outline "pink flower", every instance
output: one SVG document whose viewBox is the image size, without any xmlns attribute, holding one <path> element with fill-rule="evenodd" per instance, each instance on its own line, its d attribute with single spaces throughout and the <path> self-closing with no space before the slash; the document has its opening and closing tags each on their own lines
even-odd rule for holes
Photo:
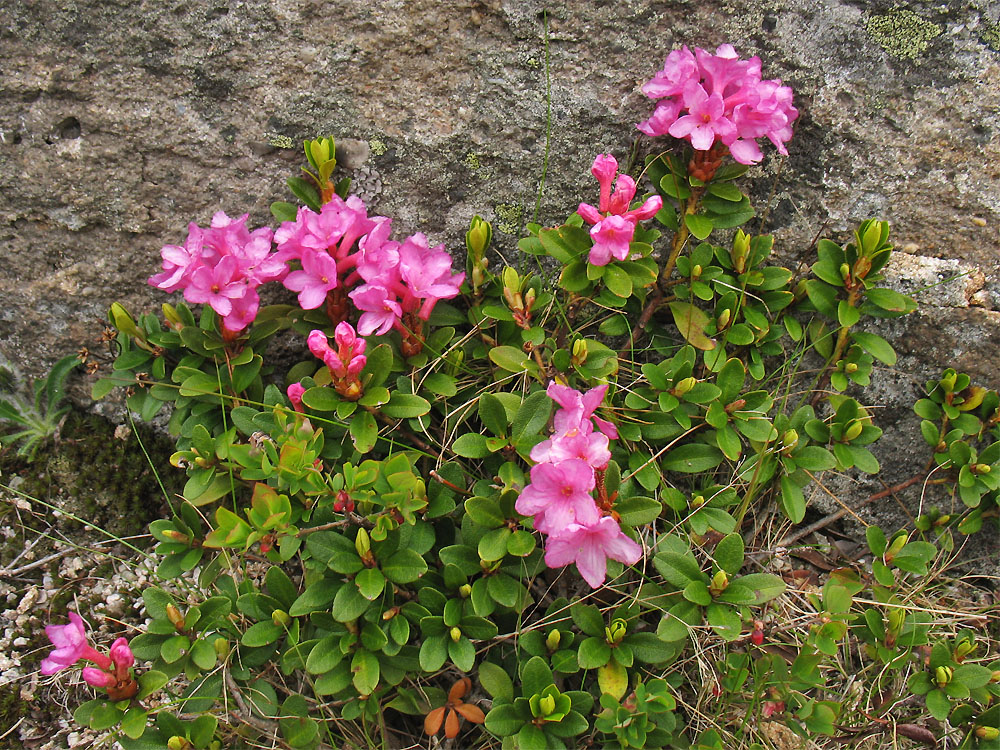
<svg viewBox="0 0 1000 750">
<path fill-rule="evenodd" d="M 84 667 L 81 672 L 83 679 L 90 685 L 94 687 L 105 688 L 116 686 L 117 680 L 115 675 L 95 667 Z"/>
<path fill-rule="evenodd" d="M 573 458 L 583 460 L 596 470 L 600 470 L 606 468 L 611 459 L 608 436 L 593 432 L 589 434 L 578 433 L 571 435 L 557 436 L 539 443 L 533 447 L 530 453 L 531 460 L 538 462 L 557 463 Z"/>
<path fill-rule="evenodd" d="M 616 521 L 608 515 L 592 523 L 570 523 L 557 533 L 551 534 L 546 544 L 545 562 L 548 567 L 559 567 L 575 563 L 581 575 L 592 588 L 598 588 L 605 582 L 607 558 L 615 559 L 627 565 L 634 565 L 642 556 L 642 547 L 624 534 Z"/>
<path fill-rule="evenodd" d="M 124 637 L 120 637 L 113 642 L 109 650 L 111 660 L 115 667 L 121 670 L 129 669 L 134 665 L 135 659 L 128 642 Z"/>
<path fill-rule="evenodd" d="M 336 287 L 338 283 L 337 261 L 325 252 L 309 250 L 304 250 L 301 258 L 302 270 L 292 271 L 284 280 L 285 287 L 293 291 L 299 292 L 298 296 L 299 304 L 302 309 L 317 309 L 326 301 L 327 292 Z"/>
<path fill-rule="evenodd" d="M 531 483 L 522 491 L 515 504 L 517 512 L 526 516 L 534 516 L 534 528 L 543 533 L 551 533 L 555 529 L 560 529 L 573 522 L 594 523 L 600 518 L 600 512 L 591 494 L 595 485 L 594 469 L 581 459 L 570 459 L 557 464 L 541 463 L 531 468 Z"/>
<path fill-rule="evenodd" d="M 302 395 L 306 389 L 299 383 L 290 384 L 285 392 L 294 409 L 299 412 L 305 412 L 302 403 Z"/>
<path fill-rule="evenodd" d="M 719 142 L 728 147 L 734 159 L 742 164 L 753 164 L 764 158 L 755 140 L 767 136 L 783 155 L 787 152 L 784 145 L 792 136 L 791 124 L 799 115 L 792 103 L 792 91 L 778 79 L 761 80 L 761 59 L 740 60 L 732 45 L 719 45 L 714 55 L 698 47 L 693 56 L 686 47 L 669 54 L 663 69 L 641 88 L 650 98 L 659 100 L 651 118 L 637 125 L 642 132 L 652 136 L 668 134 L 689 140 L 694 150 L 707 151 Z"/>
<path fill-rule="evenodd" d="M 618 433 L 614 424 L 595 416 L 595 412 L 602 402 L 608 387 L 606 383 L 582 393 L 571 388 L 551 381 L 546 390 L 547 395 L 562 408 L 556 413 L 553 422 L 554 431 L 558 435 L 571 435 L 580 432 L 588 434 L 593 430 L 593 426 L 612 439 L 617 439 Z"/>
<path fill-rule="evenodd" d="M 46 634 L 55 647 L 40 664 L 40 672 L 44 675 L 50 675 L 75 664 L 82 658 L 93 662 L 103 669 L 111 668 L 112 660 L 91 647 L 88 640 L 84 621 L 76 612 L 68 612 L 70 622 L 66 625 L 49 625 L 45 628 Z"/>
<path fill-rule="evenodd" d="M 584 220 L 593 225 L 590 233 L 594 243 L 587 259 L 593 265 L 604 266 L 613 258 L 625 261 L 629 255 L 629 247 L 638 221 L 652 218 L 662 207 L 662 197 L 652 196 L 639 209 L 629 210 L 630 205 L 636 191 L 636 183 L 629 175 L 617 175 L 618 163 L 611 154 L 599 154 L 594 160 L 591 171 L 600 184 L 600 196 L 598 209 L 587 203 L 580 203 L 577 212 Z M 611 185 L 618 176 L 613 194 Z"/>
<path fill-rule="evenodd" d="M 460 286 L 465 277 L 465 273 L 451 274 L 452 261 L 442 244 L 430 249 L 426 236 L 421 233 L 417 233 L 405 240 L 399 249 L 399 275 L 406 285 L 402 305 L 404 310 L 411 312 L 416 308 L 409 301 L 423 300 L 418 316 L 424 320 L 428 319 L 436 302 L 442 299 L 450 299 L 458 295 Z"/>
<path fill-rule="evenodd" d="M 391 293 L 384 287 L 373 284 L 366 284 L 352 291 L 349 295 L 358 310 L 362 311 L 358 324 L 358 330 L 362 335 L 367 336 L 372 334 L 383 335 L 399 322 L 402 316 L 402 309 L 399 303 Z"/>
</svg>

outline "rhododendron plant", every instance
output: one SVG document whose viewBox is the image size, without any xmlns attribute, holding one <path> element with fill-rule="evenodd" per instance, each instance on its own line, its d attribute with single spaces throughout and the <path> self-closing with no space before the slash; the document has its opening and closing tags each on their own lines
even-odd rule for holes
<svg viewBox="0 0 1000 750">
<path fill-rule="evenodd" d="M 125 638 L 117 638 L 106 655 L 96 650 L 90 645 L 84 620 L 76 612 L 68 612 L 70 623 L 63 625 L 46 625 L 46 634 L 55 647 L 40 664 L 40 672 L 44 675 L 50 675 L 72 666 L 81 660 L 91 661 L 96 667 L 87 666 L 82 669 L 82 677 L 90 686 L 108 689 L 110 696 L 115 700 L 130 698 L 137 692 L 138 686 L 132 679 L 130 670 L 136 660 Z"/>
</svg>

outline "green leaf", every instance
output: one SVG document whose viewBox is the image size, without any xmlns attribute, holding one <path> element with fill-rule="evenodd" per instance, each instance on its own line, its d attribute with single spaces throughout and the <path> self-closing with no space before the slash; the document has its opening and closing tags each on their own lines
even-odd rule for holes
<svg viewBox="0 0 1000 750">
<path fill-rule="evenodd" d="M 469 672 L 473 669 L 475 662 L 476 649 L 468 638 L 462 637 L 458 641 L 454 641 L 449 638 L 447 645 L 448 653 L 450 661 L 463 673 Z"/>
<path fill-rule="evenodd" d="M 706 314 L 691 303 L 678 301 L 674 301 L 669 304 L 675 324 L 682 335 L 692 346 L 702 350 L 714 350 L 717 344 L 715 340 L 708 338 L 705 331 L 710 321 Z"/>
<path fill-rule="evenodd" d="M 733 533 L 724 537 L 719 542 L 714 553 L 714 557 L 717 564 L 730 575 L 736 575 L 743 566 L 744 554 L 744 544 L 741 534 Z"/>
<path fill-rule="evenodd" d="M 690 231 L 697 239 L 702 240 L 706 239 L 711 234 L 713 227 L 713 221 L 704 215 L 692 214 L 686 214 L 684 217 L 685 224 Z"/>
<path fill-rule="evenodd" d="M 544 688 L 554 684 L 551 669 L 543 658 L 535 656 L 522 665 L 521 675 L 522 693 L 525 697 L 541 693 Z"/>
<path fill-rule="evenodd" d="M 385 577 L 381 571 L 377 568 L 366 568 L 357 574 L 355 581 L 362 596 L 371 601 L 377 598 L 382 592 L 385 586 Z"/>
<path fill-rule="evenodd" d="M 603 280 L 608 289 L 618 296 L 627 298 L 632 294 L 633 286 L 632 280 L 628 273 L 617 265 L 613 264 L 606 266 Z"/>
<path fill-rule="evenodd" d="M 351 670 L 354 676 L 352 680 L 355 687 L 361 695 L 368 695 L 375 691 L 380 679 L 380 665 L 376 655 L 365 649 L 360 649 L 354 656 L 351 666 Z"/>
<path fill-rule="evenodd" d="M 457 392 L 456 382 L 454 377 L 441 373 L 430 373 L 423 381 L 423 386 L 436 395 L 446 397 L 454 396 Z"/>
<path fill-rule="evenodd" d="M 682 445 L 668 452 L 661 464 L 664 471 L 674 471 L 684 473 L 701 473 L 714 468 L 722 462 L 723 454 L 718 448 L 701 443 L 692 443 Z"/>
<path fill-rule="evenodd" d="M 652 523 L 661 514 L 662 506 L 660 502 L 652 498 L 640 496 L 636 496 L 620 500 L 615 503 L 614 509 L 619 515 L 621 523 L 634 527 Z"/>
<path fill-rule="evenodd" d="M 378 434 L 378 427 L 374 417 L 369 411 L 359 411 L 353 416 L 349 427 L 355 449 L 362 454 L 366 453 L 372 450 L 377 442 Z"/>
<path fill-rule="evenodd" d="M 764 573 L 753 573 L 734 579 L 733 583 L 737 582 L 743 586 L 750 588 L 754 594 L 754 605 L 761 605 L 781 595 L 786 590 L 786 585 L 782 579 L 776 575 Z"/>
<path fill-rule="evenodd" d="M 526 723 L 526 720 L 512 703 L 500 703 L 494 705 L 485 718 L 485 728 L 491 733 L 500 737 L 509 737 L 517 734 Z M 546 747 L 545 744 L 539 747 Z"/>
<path fill-rule="evenodd" d="M 426 672 L 435 672 L 440 669 L 448 658 L 448 647 L 447 645 L 450 641 L 450 637 L 446 634 L 427 637 L 421 645 L 419 652 L 419 660 L 420 668 Z"/>
<path fill-rule="evenodd" d="M 506 411 L 500 399 L 490 393 L 485 393 L 480 396 L 477 408 L 478 414 L 484 426 L 496 436 L 501 437 L 507 434 L 508 419 Z"/>
<path fill-rule="evenodd" d="M 692 581 L 708 582 L 709 578 L 701 569 L 697 561 L 690 553 L 680 554 L 669 550 L 656 555 L 653 560 L 654 565 L 664 578 L 676 587 L 683 589 Z"/>
<path fill-rule="evenodd" d="M 588 637 L 582 641 L 578 649 L 578 660 L 579 666 L 583 669 L 595 669 L 608 663 L 611 658 L 611 649 L 604 637 Z"/>
<path fill-rule="evenodd" d="M 700 606 L 707 606 L 712 603 L 712 596 L 705 582 L 700 580 L 695 580 L 688 583 L 684 588 L 683 595 L 686 600 Z"/>
<path fill-rule="evenodd" d="M 421 577 L 427 570 L 427 564 L 421 555 L 411 549 L 404 548 L 396 551 L 379 564 L 386 577 L 391 581 L 398 584 L 412 583 Z"/>
<path fill-rule="evenodd" d="M 452 449 L 457 455 L 468 458 L 483 458 L 490 455 L 491 451 L 487 445 L 487 440 L 486 436 L 478 433 L 467 433 L 458 437 L 452 444 Z"/>
<path fill-rule="evenodd" d="M 240 642 L 247 647 L 259 647 L 273 643 L 279 638 L 284 635 L 284 629 L 270 621 L 262 621 L 254 624 L 244 632 Z"/>
<path fill-rule="evenodd" d="M 528 367 L 530 363 L 530 358 L 522 349 L 511 346 L 498 346 L 491 349 L 489 353 L 489 357 L 498 367 L 509 372 L 517 373 L 525 371 Z"/>
<path fill-rule="evenodd" d="M 518 441 L 525 437 L 530 437 L 538 434 L 547 424 L 553 403 L 544 390 L 538 390 L 527 396 L 516 413 L 512 421 L 511 434 L 513 440 Z"/>
<path fill-rule="evenodd" d="M 851 305 L 845 300 L 841 300 L 838 304 L 838 321 L 841 327 L 848 328 L 856 324 L 860 319 L 860 313 L 857 308 Z"/>
<path fill-rule="evenodd" d="M 497 703 L 501 703 L 513 701 L 514 694 L 513 689 L 513 683 L 507 671 L 495 663 L 484 661 L 479 666 L 478 673 L 479 683 L 483 688 Z"/>
<path fill-rule="evenodd" d="M 400 419 L 421 417 L 430 411 L 431 405 L 425 398 L 412 394 L 407 394 L 396 391 L 391 394 L 390 401 L 381 407 L 381 411 L 387 416 L 394 419 Z"/>
<path fill-rule="evenodd" d="M 948 698 L 942 690 L 938 689 L 932 689 L 925 697 L 926 706 L 929 713 L 938 721 L 944 722 L 951 710 L 951 704 Z"/>
<path fill-rule="evenodd" d="M 347 583 L 338 590 L 334 599 L 332 610 L 334 618 L 339 622 L 349 622 L 357 618 L 368 609 L 371 603 L 368 599 L 364 598 L 355 583 Z"/>
<path fill-rule="evenodd" d="M 863 350 L 888 366 L 894 366 L 897 361 L 897 356 L 891 345 L 882 337 L 872 333 L 856 331 L 851 333 L 851 339 L 860 346 Z"/>
<path fill-rule="evenodd" d="M 570 607 L 570 613 L 574 623 L 583 633 L 592 636 L 603 636 L 605 624 L 599 609 L 595 606 L 578 603 Z"/>
<path fill-rule="evenodd" d="M 342 401 L 333 389 L 323 386 L 317 386 L 306 390 L 302 395 L 302 403 L 309 408 L 316 411 L 325 412 L 330 412 L 335 411 L 337 407 Z"/>
<path fill-rule="evenodd" d="M 806 508 L 806 501 L 800 487 L 791 479 L 787 476 L 783 475 L 780 480 L 781 490 L 781 502 L 782 508 L 790 520 L 794 523 L 799 523 L 804 519 Z"/>
<path fill-rule="evenodd" d="M 732 641 L 740 636 L 742 629 L 742 619 L 735 609 L 725 604 L 713 603 L 708 606 L 706 611 L 707 619 L 713 630 L 725 640 Z"/>
</svg>

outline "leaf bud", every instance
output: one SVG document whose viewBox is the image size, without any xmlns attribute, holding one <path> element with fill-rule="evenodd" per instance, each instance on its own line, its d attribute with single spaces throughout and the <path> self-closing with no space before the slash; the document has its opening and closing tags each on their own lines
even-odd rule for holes
<svg viewBox="0 0 1000 750">
<path fill-rule="evenodd" d="M 534 305 L 537 297 L 537 293 L 533 287 L 527 289 L 524 295 L 524 309 L 525 313 L 529 313 Z"/>
<path fill-rule="evenodd" d="M 974 733 L 979 740 L 992 741 L 1000 738 L 1000 730 L 996 727 L 979 725 L 975 728 Z"/>
<path fill-rule="evenodd" d="M 847 362 L 844 366 L 844 371 L 849 374 L 852 373 L 857 372 L 859 368 L 858 364 L 853 362 Z"/>
<path fill-rule="evenodd" d="M 573 343 L 572 350 L 572 356 L 571 360 L 574 365 L 579 366 L 586 362 L 588 354 L 588 345 L 586 339 L 578 339 Z"/>
<path fill-rule="evenodd" d="M 862 422 L 858 420 L 853 420 L 844 432 L 844 441 L 847 442 L 854 440 L 859 436 L 863 430 L 863 426 Z"/>
<path fill-rule="evenodd" d="M 472 589 L 470 584 L 466 583 L 459 587 L 458 592 L 461 598 L 467 598 L 471 595 Z"/>
<path fill-rule="evenodd" d="M 462 637 L 462 631 L 457 627 L 452 627 L 449 632 L 449 636 L 453 642 L 458 643 Z"/>
<path fill-rule="evenodd" d="M 189 750 L 194 747 L 187 738 L 178 735 L 174 735 L 168 739 L 166 746 L 168 750 Z"/>
<path fill-rule="evenodd" d="M 670 391 L 672 395 L 679 397 L 684 395 L 693 389 L 697 382 L 697 381 L 692 375 L 677 382 L 671 391 Z"/>
<path fill-rule="evenodd" d="M 950 667 L 944 666 L 940 666 L 935 669 L 935 683 L 940 688 L 946 687 L 951 681 L 953 675 L 953 671 Z"/>
<path fill-rule="evenodd" d="M 542 717 L 550 715 L 554 712 L 556 705 L 555 697 L 551 695 L 545 695 L 539 699 L 539 712 Z"/>
<path fill-rule="evenodd" d="M 560 643 L 561 635 L 558 629 L 553 629 L 548 635 L 545 642 L 547 649 L 551 652 L 556 650 Z"/>
<path fill-rule="evenodd" d="M 841 264 L 839 271 L 841 278 L 845 281 L 849 280 L 850 272 L 850 266 L 846 263 Z"/>
<path fill-rule="evenodd" d="M 283 610 L 277 609 L 273 611 L 271 616 L 272 622 L 275 626 L 284 628 L 288 626 L 292 619 L 288 613 Z"/>
<path fill-rule="evenodd" d="M 109 313 L 110 320 L 116 329 L 138 339 L 145 340 L 145 334 L 139 329 L 131 316 L 120 303 L 116 302 L 111 305 Z"/>
<path fill-rule="evenodd" d="M 898 636 L 905 622 L 906 612 L 903 608 L 892 608 L 888 613 L 888 633 L 894 636 Z"/>
<path fill-rule="evenodd" d="M 358 532 L 355 541 L 355 548 L 357 553 L 362 560 L 367 560 L 371 558 L 370 538 L 367 530 L 362 527 L 358 529 Z"/>
<path fill-rule="evenodd" d="M 711 581 L 709 588 L 710 594 L 714 597 L 725 591 L 729 584 L 728 576 L 725 570 L 720 569 L 720 570 L 716 572 Z"/>
<path fill-rule="evenodd" d="M 699 264 L 695 264 L 691 270 L 691 277 L 696 278 L 700 277 L 703 272 L 703 267 Z"/>
<path fill-rule="evenodd" d="M 990 683 L 1000 683 L 1000 670 L 993 670 L 991 674 Z"/>
<path fill-rule="evenodd" d="M 487 248 L 491 242 L 492 234 L 492 229 L 491 224 L 476 214 L 470 222 L 470 228 L 466 234 L 466 246 L 475 266 L 481 261 Z"/>
<path fill-rule="evenodd" d="M 954 652 L 954 661 L 961 664 L 965 658 L 972 654 L 976 650 L 977 646 L 971 639 L 965 638 L 956 645 Z"/>
<path fill-rule="evenodd" d="M 169 326 L 171 329 L 179 331 L 184 327 L 184 323 L 177 311 L 175 307 L 167 303 L 162 303 L 162 309 L 163 315 Z"/>
<path fill-rule="evenodd" d="M 605 628 L 606 639 L 609 644 L 613 645 L 621 642 L 627 631 L 627 624 L 623 619 L 617 618 L 612 621 L 611 626 Z"/>
<path fill-rule="evenodd" d="M 799 440 L 799 435 L 795 429 L 788 429 L 783 436 L 783 444 L 786 449 L 793 449 L 797 444 Z"/>
<path fill-rule="evenodd" d="M 951 368 L 947 368 L 944 372 L 939 382 L 943 390 L 947 393 L 953 392 L 958 376 L 956 371 Z"/>
<path fill-rule="evenodd" d="M 909 534 L 904 532 L 895 537 L 886 550 L 883 556 L 885 564 L 889 564 L 902 549 L 906 544 L 908 540 Z"/>
<path fill-rule="evenodd" d="M 992 468 L 991 465 L 983 463 L 976 463 L 971 467 L 971 471 L 976 474 L 989 474 Z"/>
<path fill-rule="evenodd" d="M 700 494 L 694 497 L 693 497 L 690 503 L 690 508 L 698 508 L 702 506 L 706 501 L 704 496 Z"/>
<path fill-rule="evenodd" d="M 222 637 L 218 637 L 213 642 L 213 648 L 217 656 L 221 659 L 225 659 L 229 651 L 229 643 L 227 639 Z"/>
<path fill-rule="evenodd" d="M 504 289 L 514 293 L 520 291 L 521 280 L 516 270 L 508 266 L 504 268 L 501 276 Z"/>
<path fill-rule="evenodd" d="M 724 330 L 730 322 L 732 317 L 732 310 L 726 307 L 719 315 L 717 319 L 717 327 L 719 331 Z"/>
<path fill-rule="evenodd" d="M 180 631 L 185 628 L 185 619 L 177 607 L 173 603 L 166 605 L 166 611 L 167 617 L 176 630 Z"/>
<path fill-rule="evenodd" d="M 871 269 L 872 264 L 870 258 L 862 256 L 854 263 L 853 274 L 856 279 L 864 279 Z"/>
<path fill-rule="evenodd" d="M 750 236 L 741 229 L 739 229 L 733 239 L 733 244 L 730 257 L 734 267 L 737 273 L 742 274 L 746 269 L 746 260 L 748 256 L 750 247 Z"/>
</svg>

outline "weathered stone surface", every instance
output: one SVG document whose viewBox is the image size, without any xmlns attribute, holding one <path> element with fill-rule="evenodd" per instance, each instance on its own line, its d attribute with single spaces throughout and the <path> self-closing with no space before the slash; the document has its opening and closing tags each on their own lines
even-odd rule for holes
<svg viewBox="0 0 1000 750">
<path fill-rule="evenodd" d="M 595 151 L 609 150 L 624 158 L 649 105 L 637 87 L 659 67 L 666 51 L 681 43 L 708 47 L 730 40 L 742 54 L 761 54 L 766 76 L 780 76 L 794 87 L 802 115 L 786 161 L 771 157 L 753 172 L 759 205 L 765 204 L 781 168 L 767 221 L 786 257 L 797 258 L 820 229 L 835 236 L 872 214 L 892 221 L 895 238 L 925 257 L 958 260 L 979 269 L 982 291 L 973 304 L 985 310 L 998 307 L 998 277 L 1000 58 L 996 3 L 857 3 L 832 1 L 569 2 L 549 11 L 546 49 L 541 2 L 308 2 L 32 2 L 6 2 L 0 12 L 0 37 L 5 63 L 0 74 L 0 242 L 0 355 L 28 374 L 37 375 L 65 352 L 93 344 L 109 301 L 120 298 L 133 308 L 151 309 L 163 297 L 142 282 L 156 268 L 159 245 L 180 240 L 189 221 L 205 222 L 218 209 L 268 222 L 268 203 L 286 197 L 283 180 L 299 163 L 298 150 L 281 148 L 322 132 L 359 139 L 371 148 L 358 185 L 377 211 L 394 216 L 400 231 L 422 230 L 458 248 L 463 227 L 477 211 L 496 222 L 502 253 L 510 258 L 521 225 L 533 217 L 545 163 L 547 126 L 546 55 L 551 93 L 551 134 L 539 220 L 557 221 L 594 190 L 587 169 Z M 963 310 L 955 347 L 976 362 L 994 320 Z M 935 341 L 927 339 L 925 362 L 936 361 Z"/>
<path fill-rule="evenodd" d="M 877 377 L 875 395 L 890 422 L 911 420 L 905 413 L 922 382 L 949 364 L 967 370 L 985 385 L 1000 386 L 998 231 L 1000 224 L 1000 5 L 994 2 L 910 3 L 788 0 L 565 2 L 542 19 L 544 4 L 533 0 L 389 1 L 62 2 L 25 0 L 0 7 L 0 192 L 0 356 L 26 375 L 39 375 L 64 353 L 96 343 L 109 302 L 118 299 L 134 310 L 153 310 L 165 297 L 143 283 L 158 266 L 158 248 L 183 239 L 188 221 L 206 223 L 216 209 L 268 223 L 270 202 L 288 198 L 283 181 L 301 162 L 297 143 L 321 133 L 357 140 L 348 156 L 361 193 L 377 212 L 394 217 L 399 232 L 420 230 L 456 249 L 474 212 L 494 221 L 500 254 L 510 260 L 525 221 L 557 222 L 596 190 L 587 168 L 598 150 L 627 158 L 637 134 L 632 125 L 651 111 L 638 86 L 661 66 L 664 53 L 682 43 L 710 48 L 729 40 L 741 54 L 762 56 L 765 77 L 781 77 L 794 88 L 801 115 L 787 160 L 772 155 L 751 173 L 758 209 L 770 202 L 765 229 L 776 233 L 778 252 L 791 263 L 809 263 L 808 245 L 819 232 L 842 240 L 857 222 L 872 215 L 890 220 L 900 253 L 890 277 L 902 291 L 920 291 L 921 313 L 876 328 L 899 345 L 898 373 Z M 659 148 L 644 140 L 639 151 Z"/>
</svg>

